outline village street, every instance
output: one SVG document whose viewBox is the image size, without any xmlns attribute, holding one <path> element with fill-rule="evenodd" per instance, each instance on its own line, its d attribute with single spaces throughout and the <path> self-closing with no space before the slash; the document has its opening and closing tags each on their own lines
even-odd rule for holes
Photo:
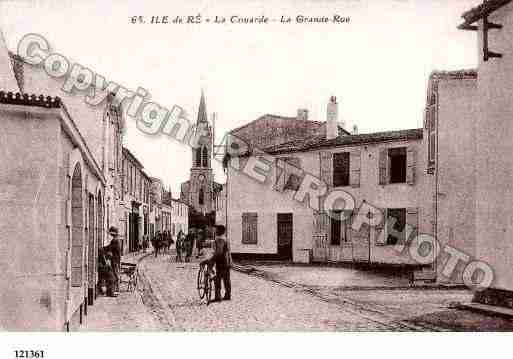
<svg viewBox="0 0 513 359">
<path fill-rule="evenodd" d="M 236 331 L 247 330 L 254 331 L 265 330 L 382 331 L 513 330 L 513 321 L 451 308 L 454 302 L 471 300 L 471 292 L 459 289 L 420 289 L 396 288 L 389 285 L 388 288 L 345 288 L 339 285 L 313 285 L 299 281 L 289 281 L 290 277 L 273 275 L 271 271 L 264 272 L 260 270 L 255 271 L 256 275 L 232 270 L 233 299 L 229 301 L 207 305 L 199 299 L 196 287 L 197 262 L 187 263 L 175 263 L 168 254 L 155 258 L 151 255 L 140 261 L 140 273 L 139 292 L 121 293 L 120 297 L 140 294 L 147 309 L 146 314 L 152 316 L 150 328 L 160 330 L 185 331 Z M 112 329 L 138 330 L 138 321 L 133 329 L 128 321 L 124 327 Z M 321 274 L 318 283 L 322 284 L 326 281 Z M 333 268 L 343 275 L 344 269 Z M 292 266 L 294 273 L 301 268 Z M 303 268 L 311 272 L 316 269 Z M 321 267 L 320 271 L 327 271 Z"/>
</svg>

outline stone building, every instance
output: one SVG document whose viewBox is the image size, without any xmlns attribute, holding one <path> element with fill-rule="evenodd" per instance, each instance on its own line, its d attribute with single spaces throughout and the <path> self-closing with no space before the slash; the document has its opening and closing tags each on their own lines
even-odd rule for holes
<svg viewBox="0 0 513 359">
<path fill-rule="evenodd" d="M 428 84 L 425 123 L 426 142 L 428 155 L 426 172 L 433 177 L 433 210 L 435 214 L 434 232 L 442 248 L 448 245 L 471 258 L 476 256 L 476 244 L 475 227 L 476 223 L 475 178 L 476 163 L 475 158 L 476 146 L 480 131 L 476 127 L 478 113 L 477 70 L 462 70 L 460 71 L 436 71 L 431 74 Z M 438 261 L 439 281 L 461 282 L 466 263 L 460 260 L 454 271 L 443 271 L 449 255 L 444 249 Z"/>
<path fill-rule="evenodd" d="M 327 121 L 309 121 L 306 110 L 300 110 L 297 117 L 283 117 L 267 115 L 231 132 L 231 141 L 237 143 L 237 155 L 228 155 L 226 183 L 228 236 L 234 257 L 278 258 L 301 262 L 326 262 L 369 263 L 376 265 L 409 267 L 414 272 L 424 273 L 426 278 L 455 282 L 462 282 L 461 272 L 448 279 L 441 275 L 447 257 L 432 258 L 433 265 L 422 265 L 407 253 L 397 251 L 397 245 L 405 244 L 415 234 L 434 234 L 436 230 L 435 164 L 428 153 L 430 130 L 427 119 L 425 128 L 362 134 L 350 134 L 342 128 L 338 120 L 338 102 L 332 97 L 327 106 Z M 318 179 L 328 187 L 328 192 L 342 190 L 354 201 L 354 212 L 344 212 L 341 206 L 334 203 L 324 211 L 308 207 L 309 197 L 296 197 L 306 176 Z M 455 225 L 460 219 L 453 215 L 438 226 L 443 243 L 473 251 L 474 237 L 456 238 L 454 234 L 463 229 Z M 365 223 L 356 230 L 353 226 L 357 213 L 368 205 L 378 208 L 384 217 L 384 221 L 372 225 Z M 456 90 L 472 93 L 475 77 L 471 72 L 450 91 L 453 101 L 459 102 Z M 439 217 L 457 208 L 468 207 L 468 201 L 452 193 L 446 193 L 447 199 L 458 199 L 452 208 L 447 202 L 438 208 Z M 458 165 L 454 146 L 442 150 L 449 155 L 439 162 L 438 173 L 447 173 L 451 164 Z M 432 78 L 430 95 L 434 88 L 445 93 L 451 85 L 450 75 L 435 74 Z M 450 105 L 445 99 L 439 108 L 441 118 L 446 118 Z M 462 116 L 471 111 L 464 120 L 472 122 L 472 111 L 464 107 L 466 102 L 459 105 Z M 445 193 L 453 190 L 445 178 L 438 183 Z M 472 134 L 460 139 L 468 148 L 472 146 Z M 454 182 L 467 173 L 458 173 L 455 169 L 450 173 Z M 404 230 L 407 225 L 415 230 L 408 235 Z M 471 208 L 465 208 L 462 215 L 473 212 Z"/>
<path fill-rule="evenodd" d="M 181 191 L 180 198 L 184 203 L 188 204 L 191 210 L 204 215 L 212 213 L 215 209 L 215 205 L 216 197 L 222 188 L 220 184 L 215 182 L 211 164 L 213 151 L 213 133 L 212 128 L 207 118 L 207 114 L 205 98 L 202 91 L 198 112 L 196 127 L 195 131 L 201 131 L 203 135 L 198 142 L 198 147 L 192 149 L 192 166 L 189 180 L 181 184 Z"/>
<path fill-rule="evenodd" d="M 513 106 L 513 63 L 510 59 L 513 55 L 513 2 L 509 0 L 489 0 L 463 14 L 463 22 L 458 28 L 465 30 L 476 31 L 478 63 L 474 102 L 477 108 L 477 115 L 470 131 L 476 132 L 474 152 L 468 154 L 476 164 L 473 178 L 474 186 L 472 193 L 475 206 L 475 231 L 477 259 L 486 263 L 492 268 L 494 274 L 490 289 L 476 293 L 475 301 L 483 304 L 513 308 L 513 220 L 513 207 L 511 199 L 513 195 L 513 159 L 511 155 L 513 151 Z M 450 135 L 452 139 L 461 135 L 456 128 Z"/>
<path fill-rule="evenodd" d="M 82 322 L 97 294 L 97 250 L 108 242 L 107 227 L 118 222 L 116 211 L 119 192 L 119 163 L 123 126 L 119 110 L 108 100 L 100 106 L 88 106 L 81 97 L 60 91 L 63 82 L 50 77 L 41 69 L 24 64 L 20 58 L 9 53 L 0 33 L 0 125 L 3 139 L 0 158 L 3 168 L 0 178 L 1 188 L 0 211 L 5 214 L 0 224 L 0 232 L 3 238 L 0 252 L 3 275 L 0 284 L 0 321 L 3 328 L 11 330 L 71 330 Z"/>
<path fill-rule="evenodd" d="M 152 238 L 157 231 L 163 231 L 162 216 L 162 206 L 164 194 L 164 190 L 163 183 L 161 179 L 155 177 L 151 177 L 151 204 L 152 210 L 150 214 L 150 229 Z"/>
<path fill-rule="evenodd" d="M 144 235 L 149 235 L 150 225 L 149 227 L 151 179 L 143 170 L 143 165 L 127 148 L 123 147 L 122 154 L 123 152 L 123 186 L 121 207 L 123 215 L 123 226 L 121 231 L 122 235 L 123 253 L 136 251 Z"/>
</svg>

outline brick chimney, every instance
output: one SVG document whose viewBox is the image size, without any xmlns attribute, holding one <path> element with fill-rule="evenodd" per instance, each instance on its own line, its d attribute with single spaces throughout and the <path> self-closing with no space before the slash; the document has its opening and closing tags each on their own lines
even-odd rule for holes
<svg viewBox="0 0 513 359">
<path fill-rule="evenodd" d="M 297 110 L 297 119 L 300 120 L 308 120 L 308 110 L 302 108 Z"/>
<path fill-rule="evenodd" d="M 331 96 L 328 103 L 327 108 L 326 132 L 326 139 L 329 140 L 334 139 L 338 137 L 338 105 L 337 100 L 335 96 Z"/>
</svg>

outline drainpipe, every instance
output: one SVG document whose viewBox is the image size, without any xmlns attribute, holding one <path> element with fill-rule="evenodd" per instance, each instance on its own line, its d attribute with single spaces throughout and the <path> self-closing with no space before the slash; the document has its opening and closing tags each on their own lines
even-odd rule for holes
<svg viewBox="0 0 513 359">
<path fill-rule="evenodd" d="M 435 207 L 434 230 L 434 238 L 437 239 L 438 235 L 438 204 L 439 182 L 438 170 L 439 168 L 439 148 L 438 137 L 439 139 L 438 132 L 439 127 L 438 124 L 438 113 L 439 109 L 438 94 L 438 87 L 436 87 L 435 99 L 436 103 L 436 123 L 435 121 L 436 129 L 436 145 L 435 180 Z M 437 264 L 436 251 L 433 247 L 433 269 L 435 273 L 436 281 L 438 281 Z"/>
</svg>

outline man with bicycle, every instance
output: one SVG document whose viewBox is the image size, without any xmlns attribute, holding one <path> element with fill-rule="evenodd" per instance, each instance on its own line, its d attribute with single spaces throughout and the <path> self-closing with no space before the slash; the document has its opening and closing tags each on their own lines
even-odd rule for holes
<svg viewBox="0 0 513 359">
<path fill-rule="evenodd" d="M 216 225 L 216 236 L 214 244 L 214 253 L 212 257 L 202 262 L 202 265 L 206 264 L 210 267 L 215 264 L 216 268 L 216 275 L 214 280 L 215 290 L 215 297 L 214 302 L 218 302 L 222 300 L 231 300 L 231 285 L 230 272 L 232 261 L 229 245 L 225 235 L 226 230 L 224 225 Z M 221 298 L 221 282 L 223 282 L 225 293 L 223 298 Z"/>
</svg>

